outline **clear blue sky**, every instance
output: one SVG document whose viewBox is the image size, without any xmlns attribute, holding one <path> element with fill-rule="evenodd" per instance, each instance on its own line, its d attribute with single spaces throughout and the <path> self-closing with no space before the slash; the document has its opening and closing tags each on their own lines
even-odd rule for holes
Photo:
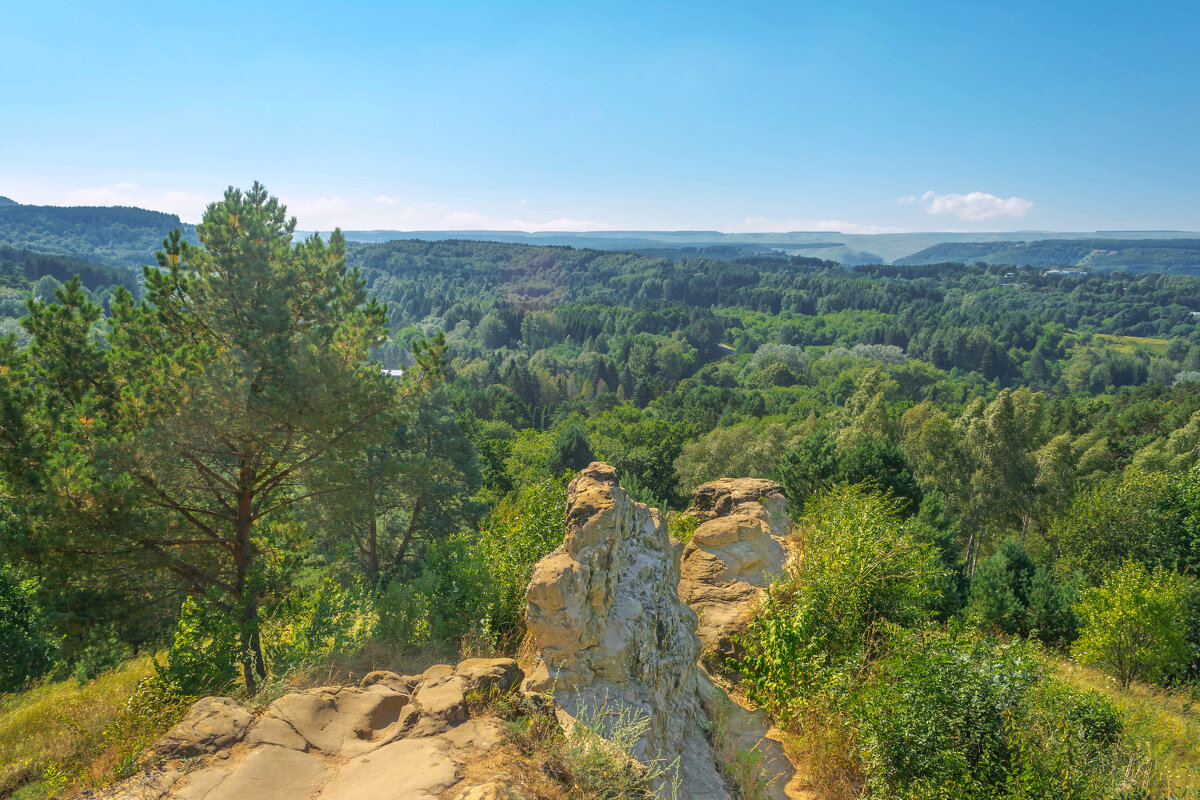
<svg viewBox="0 0 1200 800">
<path fill-rule="evenodd" d="M 1200 3 L 1033 2 L 511 3 L 66 3 L 43 1 L 4 4 L 0 21 L 0 193 L 24 203 L 132 203 L 178 212 L 190 221 L 229 184 L 246 186 L 256 178 L 288 202 L 303 227 L 805 230 L 987 230 L 1200 229 Z"/>
</svg>

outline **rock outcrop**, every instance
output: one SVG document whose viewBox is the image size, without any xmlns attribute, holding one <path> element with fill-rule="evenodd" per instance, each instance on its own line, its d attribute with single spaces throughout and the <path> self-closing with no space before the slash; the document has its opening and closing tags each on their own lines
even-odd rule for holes
<svg viewBox="0 0 1200 800">
<path fill-rule="evenodd" d="M 675 767 L 681 800 L 730 800 L 706 732 L 711 730 L 722 760 L 738 764 L 747 752 L 756 753 L 772 800 L 807 798 L 768 718 L 739 697 L 736 686 L 709 679 L 699 662 L 702 651 L 731 652 L 735 632 L 754 609 L 768 581 L 785 569 L 787 521 L 782 488 L 769 480 L 725 479 L 698 487 L 690 513 L 701 521 L 687 546 L 669 536 L 659 512 L 629 498 L 609 465 L 593 462 L 572 481 L 568 490 L 565 542 L 536 565 L 527 591 L 527 627 L 542 656 L 527 678 L 512 659 L 473 659 L 407 676 L 378 670 L 365 676 L 357 686 L 330 686 L 287 694 L 254 715 L 229 698 L 202 699 L 153 749 L 162 764 L 95 796 L 147 800 L 346 800 L 378 797 L 417 800 L 525 800 L 516 780 L 494 768 L 513 752 L 499 749 L 504 727 L 494 716 L 472 716 L 473 698 L 510 691 L 522 683 L 529 692 L 519 703 L 540 713 L 554 710 L 565 730 L 580 722 L 601 729 L 634 718 L 646 722 L 632 755 Z"/>
<path fill-rule="evenodd" d="M 249 712 L 229 697 L 206 697 L 196 702 L 184 719 L 169 730 L 153 747 L 154 754 L 163 759 L 185 758 L 212 753 L 231 746 L 242 740 L 253 718 Z"/>
<path fill-rule="evenodd" d="M 721 655 L 731 655 L 734 651 L 734 636 L 745 623 L 768 583 L 783 573 L 787 558 L 785 539 L 790 525 L 786 512 L 783 487 L 773 481 L 747 478 L 733 479 L 726 478 L 700 485 L 693 494 L 693 503 L 686 513 L 701 521 L 683 552 L 678 595 L 699 617 L 699 635 L 704 651 Z"/>
<path fill-rule="evenodd" d="M 438 664 L 419 676 L 402 676 L 388 672 L 370 672 L 358 686 L 323 687 L 287 695 L 271 703 L 257 719 L 229 698 L 204 698 L 154 748 L 165 764 L 106 790 L 99 797 L 127 800 L 295 800 L 354 800 L 365 797 L 391 797 L 409 800 L 433 800 L 454 789 L 469 797 L 493 797 L 498 788 L 463 786 L 465 765 L 483 758 L 502 738 L 503 726 L 495 717 L 470 718 L 468 702 L 471 695 L 509 691 L 525 676 L 512 659 L 471 659 L 454 666 Z M 184 761 L 203 756 L 199 765 Z"/>
<path fill-rule="evenodd" d="M 542 663 L 526 682 L 527 688 L 553 691 L 556 702 L 570 715 L 603 720 L 605 712 L 631 711 L 649 722 L 634 752 L 641 759 L 678 760 L 683 795 L 696 800 L 728 796 L 712 762 L 711 750 L 703 732 L 697 661 L 700 653 L 696 614 L 681 601 L 677 592 L 682 545 L 669 536 L 659 512 L 631 500 L 619 485 L 614 468 L 596 461 L 580 472 L 568 487 L 565 542 L 536 565 L 527 592 L 527 628 L 542 654 Z"/>
</svg>

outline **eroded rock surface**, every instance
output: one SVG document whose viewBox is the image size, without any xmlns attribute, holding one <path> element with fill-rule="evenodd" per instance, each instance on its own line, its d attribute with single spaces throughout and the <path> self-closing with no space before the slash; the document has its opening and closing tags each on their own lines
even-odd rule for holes
<svg viewBox="0 0 1200 800">
<path fill-rule="evenodd" d="M 726 478 L 700 485 L 694 492 L 692 505 L 686 513 L 702 521 L 683 551 L 678 595 L 699 617 L 699 637 L 706 652 L 729 656 L 734 650 L 734 636 L 745 623 L 769 582 L 783 573 L 787 558 L 785 541 L 790 525 L 786 512 L 783 487 L 773 481 L 747 478 L 735 479 Z"/>
<path fill-rule="evenodd" d="M 668 535 L 658 511 L 631 500 L 618 483 L 614 468 L 595 461 L 577 475 L 568 488 L 565 543 L 537 564 L 527 591 L 527 627 L 542 654 L 542 663 L 527 681 L 527 688 L 544 691 L 552 688 L 556 702 L 569 714 L 591 719 L 599 712 L 630 710 L 650 721 L 634 752 L 639 759 L 679 760 L 685 798 L 727 798 L 724 786 L 713 765 L 710 748 L 703 734 L 704 714 L 700 704 L 697 660 L 700 654 L 696 614 L 681 601 L 677 589 L 682 546 Z"/>
<path fill-rule="evenodd" d="M 419 676 L 402 676 L 387 672 L 370 672 L 358 686 L 321 687 L 280 697 L 257 718 L 228 698 L 204 698 L 154 748 L 167 763 L 99 793 L 98 797 L 126 800 L 295 800 L 348 800 L 365 797 L 411 800 L 434 800 L 462 783 L 465 765 L 484 756 L 502 740 L 502 724 L 494 718 L 469 718 L 470 696 L 509 691 L 525 676 L 512 659 L 470 659 L 456 666 L 438 664 Z M 181 760 L 204 755 L 198 768 Z"/>
<path fill-rule="evenodd" d="M 164 758 L 185 758 L 213 752 L 231 746 L 241 740 L 252 720 L 252 716 L 233 699 L 226 697 L 206 697 L 196 702 L 182 720 L 173 727 L 154 746 L 155 753 Z"/>
</svg>

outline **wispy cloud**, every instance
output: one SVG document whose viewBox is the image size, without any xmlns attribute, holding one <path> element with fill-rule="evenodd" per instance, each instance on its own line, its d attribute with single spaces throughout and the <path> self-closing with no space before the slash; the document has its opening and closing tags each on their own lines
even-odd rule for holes
<svg viewBox="0 0 1200 800">
<path fill-rule="evenodd" d="M 928 214 L 953 216 L 968 221 L 981 221 L 1005 217 L 1010 218 L 1024 217 L 1034 205 L 1030 200 L 1014 196 L 1005 198 L 985 192 L 971 192 L 966 194 L 950 193 L 941 194 L 931 190 L 926 192 L 919 198 L 908 194 L 897 199 L 900 204 L 919 203 Z"/>
<path fill-rule="evenodd" d="M 164 191 L 151 189 L 132 182 L 121 182 L 114 184 L 68 189 L 61 198 L 53 200 L 54 204 L 93 206 L 133 206 L 174 213 L 186 221 L 196 221 L 200 218 L 207 203 L 215 198 L 207 198 L 201 194 L 175 190 Z"/>
<path fill-rule="evenodd" d="M 777 233 L 799 231 L 824 231 L 852 234 L 903 233 L 903 228 L 859 223 L 842 220 L 773 220 L 762 217 L 750 217 L 730 227 L 728 232 L 737 233 L 764 232 Z"/>
</svg>

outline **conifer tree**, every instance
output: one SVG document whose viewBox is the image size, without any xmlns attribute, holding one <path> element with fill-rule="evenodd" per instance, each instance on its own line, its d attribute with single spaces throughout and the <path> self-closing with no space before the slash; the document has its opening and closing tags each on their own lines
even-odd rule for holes
<svg viewBox="0 0 1200 800">
<path fill-rule="evenodd" d="M 379 436 L 372 423 L 396 401 L 396 385 L 367 360 L 369 349 L 384 342 L 386 309 L 367 299 L 363 280 L 346 266 L 343 235 L 335 230 L 326 244 L 317 235 L 293 243 L 296 220 L 286 216 L 286 208 L 256 182 L 249 192 L 229 188 L 222 201 L 209 205 L 197 230 L 202 247 L 189 246 L 177 233 L 164 242 L 157 269 L 146 268 L 146 299 L 137 305 L 126 291 L 114 298 L 109 363 L 121 389 L 118 416 L 124 434 L 111 449 L 111 459 L 150 511 L 150 524 L 136 531 L 137 546 L 153 554 L 156 563 L 183 579 L 190 592 L 211 598 L 239 620 L 242 674 L 250 691 L 267 672 L 260 641 L 259 618 L 265 523 L 304 500 L 334 491 L 353 479 L 344 466 L 355 462 L 348 458 Z"/>
</svg>

